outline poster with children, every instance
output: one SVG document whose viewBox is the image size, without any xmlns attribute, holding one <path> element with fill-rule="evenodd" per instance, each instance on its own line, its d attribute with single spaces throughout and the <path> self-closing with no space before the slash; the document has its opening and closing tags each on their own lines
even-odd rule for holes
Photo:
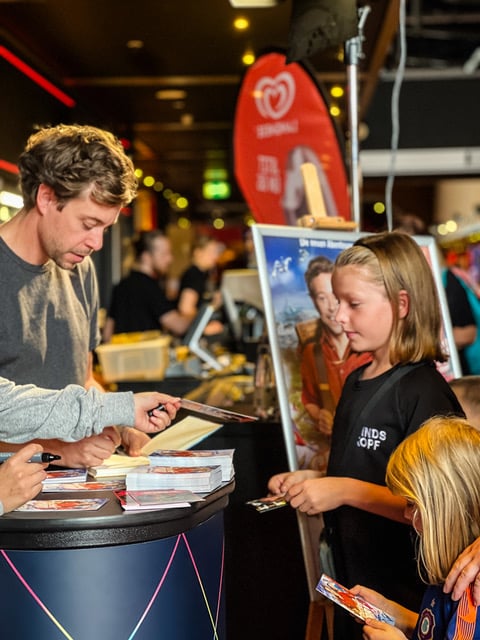
<svg viewBox="0 0 480 640">
<path fill-rule="evenodd" d="M 330 447 L 330 436 L 335 409 L 345 380 L 349 373 L 369 360 L 369 354 L 353 352 L 342 327 L 336 320 L 337 302 L 332 290 L 331 280 L 335 260 L 339 253 L 368 233 L 322 230 L 299 227 L 257 224 L 252 227 L 268 333 L 274 367 L 283 430 L 290 470 L 309 467 L 325 473 Z M 451 327 L 434 239 L 426 236 L 414 238 L 422 249 L 432 269 L 439 295 L 443 320 L 442 340 L 450 358 L 438 367 L 447 380 L 461 375 Z"/>
</svg>

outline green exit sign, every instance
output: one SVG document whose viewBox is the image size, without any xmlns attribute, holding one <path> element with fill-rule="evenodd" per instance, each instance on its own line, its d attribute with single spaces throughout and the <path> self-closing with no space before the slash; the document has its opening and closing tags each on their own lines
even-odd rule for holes
<svg viewBox="0 0 480 640">
<path fill-rule="evenodd" d="M 229 183 L 225 181 L 217 180 L 212 180 L 203 183 L 203 197 L 208 200 L 220 200 L 229 198 L 231 193 L 231 188 Z"/>
</svg>

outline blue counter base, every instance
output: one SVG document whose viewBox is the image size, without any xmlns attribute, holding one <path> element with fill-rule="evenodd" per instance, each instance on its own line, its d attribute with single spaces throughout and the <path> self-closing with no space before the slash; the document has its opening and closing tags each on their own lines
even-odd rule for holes
<svg viewBox="0 0 480 640">
<path fill-rule="evenodd" d="M 168 538 L 142 543 L 97 548 L 30 551 L 0 550 L 0 603 L 1 637 L 22 640 L 158 640 L 164 639 L 187 640 L 225 640 L 223 513 L 219 512 L 192 530 Z"/>
</svg>

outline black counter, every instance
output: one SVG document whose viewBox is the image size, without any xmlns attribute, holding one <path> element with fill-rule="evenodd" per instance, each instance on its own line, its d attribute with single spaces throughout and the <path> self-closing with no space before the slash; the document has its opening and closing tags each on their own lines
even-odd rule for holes
<svg viewBox="0 0 480 640">
<path fill-rule="evenodd" d="M 196 502 L 191 507 L 131 513 L 124 513 L 112 492 L 95 492 L 111 499 L 98 512 L 42 513 L 12 513 L 0 518 L 0 591 L 1 637 L 23 640 L 133 640 L 156 640 L 167 637 L 177 640 L 207 639 L 226 640 L 225 567 L 224 556 L 224 509 L 234 485 L 233 481 L 208 496 L 204 502 Z M 49 500 L 57 496 L 63 499 L 85 496 L 79 492 L 48 493 Z"/>
<path fill-rule="evenodd" d="M 121 507 L 118 500 L 111 491 L 100 491 L 88 494 L 88 497 L 108 498 L 108 502 L 97 511 L 79 512 L 11 512 L 0 518 L 0 549 L 50 549 L 83 548 L 135 543 L 142 541 L 158 540 L 184 532 L 193 528 L 227 506 L 229 497 L 234 488 L 234 483 L 230 482 L 205 497 L 205 501 L 193 503 L 190 507 L 151 511 L 125 512 Z M 85 492 L 42 493 L 44 499 L 79 499 L 87 497 Z"/>
</svg>

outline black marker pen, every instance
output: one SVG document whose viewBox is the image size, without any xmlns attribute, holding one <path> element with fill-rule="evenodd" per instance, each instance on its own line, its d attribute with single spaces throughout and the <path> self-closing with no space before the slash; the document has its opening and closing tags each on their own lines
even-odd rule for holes
<svg viewBox="0 0 480 640">
<path fill-rule="evenodd" d="M 55 460 L 60 460 L 62 456 L 58 455 L 44 452 L 45 453 L 37 453 L 32 456 L 29 460 L 29 462 L 34 462 L 49 463 Z M 0 464 L 4 462 L 15 454 L 12 452 L 0 452 Z"/>
</svg>

